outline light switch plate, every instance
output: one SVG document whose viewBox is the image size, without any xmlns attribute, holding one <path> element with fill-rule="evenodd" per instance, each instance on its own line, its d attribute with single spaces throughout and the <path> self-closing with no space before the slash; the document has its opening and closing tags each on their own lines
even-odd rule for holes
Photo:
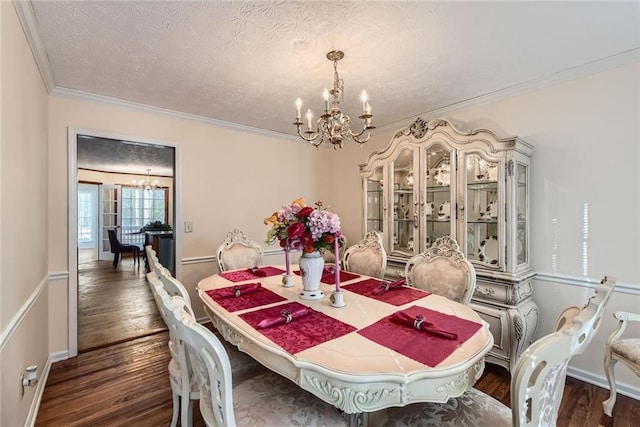
<svg viewBox="0 0 640 427">
<path fill-rule="evenodd" d="M 185 221 L 185 233 L 192 233 L 193 229 L 193 225 L 192 221 Z"/>
</svg>

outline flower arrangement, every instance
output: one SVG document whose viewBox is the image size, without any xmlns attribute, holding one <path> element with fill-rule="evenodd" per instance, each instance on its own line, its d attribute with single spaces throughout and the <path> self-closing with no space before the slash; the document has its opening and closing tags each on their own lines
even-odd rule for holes
<svg viewBox="0 0 640 427">
<path fill-rule="evenodd" d="M 272 244 L 278 241 L 280 246 L 288 250 L 301 250 L 305 253 L 328 250 L 333 251 L 336 239 L 341 243 L 341 224 L 338 216 L 322 207 L 322 201 L 315 202 L 315 208 L 304 205 L 304 198 L 298 198 L 289 204 L 283 205 L 281 209 L 264 220 L 265 225 L 272 225 L 267 234 L 266 244 Z"/>
</svg>

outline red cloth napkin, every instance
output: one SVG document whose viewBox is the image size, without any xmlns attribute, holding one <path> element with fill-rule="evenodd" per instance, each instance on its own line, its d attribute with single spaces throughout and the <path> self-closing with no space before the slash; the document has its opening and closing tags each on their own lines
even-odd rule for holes
<svg viewBox="0 0 640 427">
<path fill-rule="evenodd" d="M 257 277 L 267 277 L 268 272 L 263 269 L 256 267 L 252 267 L 254 268 L 250 268 L 246 269 L 247 272 L 252 274 L 256 276 Z"/>
<path fill-rule="evenodd" d="M 374 290 L 373 293 L 375 295 L 379 295 L 386 292 L 390 290 L 402 288 L 406 283 L 406 278 L 402 278 L 400 279 L 390 283 L 386 281 L 383 281 L 378 289 Z"/>
<path fill-rule="evenodd" d="M 391 321 L 395 323 L 415 328 L 417 330 L 426 332 L 446 339 L 457 340 L 458 336 L 457 334 L 440 328 L 435 325 L 431 322 L 424 320 L 424 316 L 420 315 L 413 317 L 403 311 L 394 313 L 391 317 Z"/>
<path fill-rule="evenodd" d="M 241 296 L 258 292 L 262 290 L 262 286 L 259 282 L 254 284 L 250 284 L 239 286 L 235 286 L 228 288 L 220 289 L 216 294 L 217 298 L 236 298 Z"/>
<path fill-rule="evenodd" d="M 263 329 L 271 327 L 276 326 L 287 324 L 292 322 L 292 321 L 308 315 L 312 312 L 308 307 L 301 306 L 290 309 L 285 309 L 281 310 L 280 315 L 265 318 L 259 322 L 256 326 L 257 329 Z"/>
</svg>

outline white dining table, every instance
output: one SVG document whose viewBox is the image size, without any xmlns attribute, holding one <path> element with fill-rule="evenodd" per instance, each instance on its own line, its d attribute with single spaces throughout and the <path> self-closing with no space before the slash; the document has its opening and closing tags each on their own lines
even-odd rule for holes
<svg viewBox="0 0 640 427">
<path fill-rule="evenodd" d="M 350 423 L 367 425 L 369 415 L 388 407 L 403 406 L 417 402 L 444 402 L 469 390 L 484 371 L 484 357 L 493 346 L 493 339 L 488 326 L 471 308 L 443 297 L 426 293 L 420 298 L 399 306 L 349 291 L 349 285 L 369 278 L 362 276 L 341 283 L 346 305 L 341 308 L 331 306 L 330 295 L 335 285 L 320 284 L 326 296 L 320 300 L 306 300 L 299 297 L 302 286 L 300 276 L 293 275 L 294 287 L 283 287 L 281 274 L 236 282 L 230 281 L 218 273 L 199 281 L 198 293 L 211 320 L 224 338 L 271 370 L 289 379 L 304 389 L 348 414 L 352 414 Z M 371 340 L 358 332 L 401 310 L 417 306 L 480 324 L 477 331 L 435 366 L 430 366 Z M 289 303 L 293 301 L 353 327 L 354 331 L 292 354 L 245 320 L 248 313 Z M 251 283 L 259 283 L 264 288 L 283 298 L 283 300 L 255 307 L 230 312 L 206 292 Z"/>
</svg>

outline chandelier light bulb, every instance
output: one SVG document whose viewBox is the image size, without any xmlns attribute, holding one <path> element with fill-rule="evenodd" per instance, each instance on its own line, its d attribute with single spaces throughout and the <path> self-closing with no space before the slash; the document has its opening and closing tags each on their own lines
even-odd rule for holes
<svg viewBox="0 0 640 427">
<path fill-rule="evenodd" d="M 308 109 L 306 114 L 307 122 L 307 126 L 309 131 L 311 131 L 312 127 L 312 121 L 313 115 L 310 109 Z"/>
<path fill-rule="evenodd" d="M 325 111 L 328 112 L 329 108 L 329 90 L 325 87 L 323 92 L 323 96 L 325 107 Z"/>
<path fill-rule="evenodd" d="M 295 102 L 296 107 L 297 111 L 297 119 L 299 122 L 301 115 L 301 108 L 303 104 L 301 98 L 297 98 Z"/>
</svg>

